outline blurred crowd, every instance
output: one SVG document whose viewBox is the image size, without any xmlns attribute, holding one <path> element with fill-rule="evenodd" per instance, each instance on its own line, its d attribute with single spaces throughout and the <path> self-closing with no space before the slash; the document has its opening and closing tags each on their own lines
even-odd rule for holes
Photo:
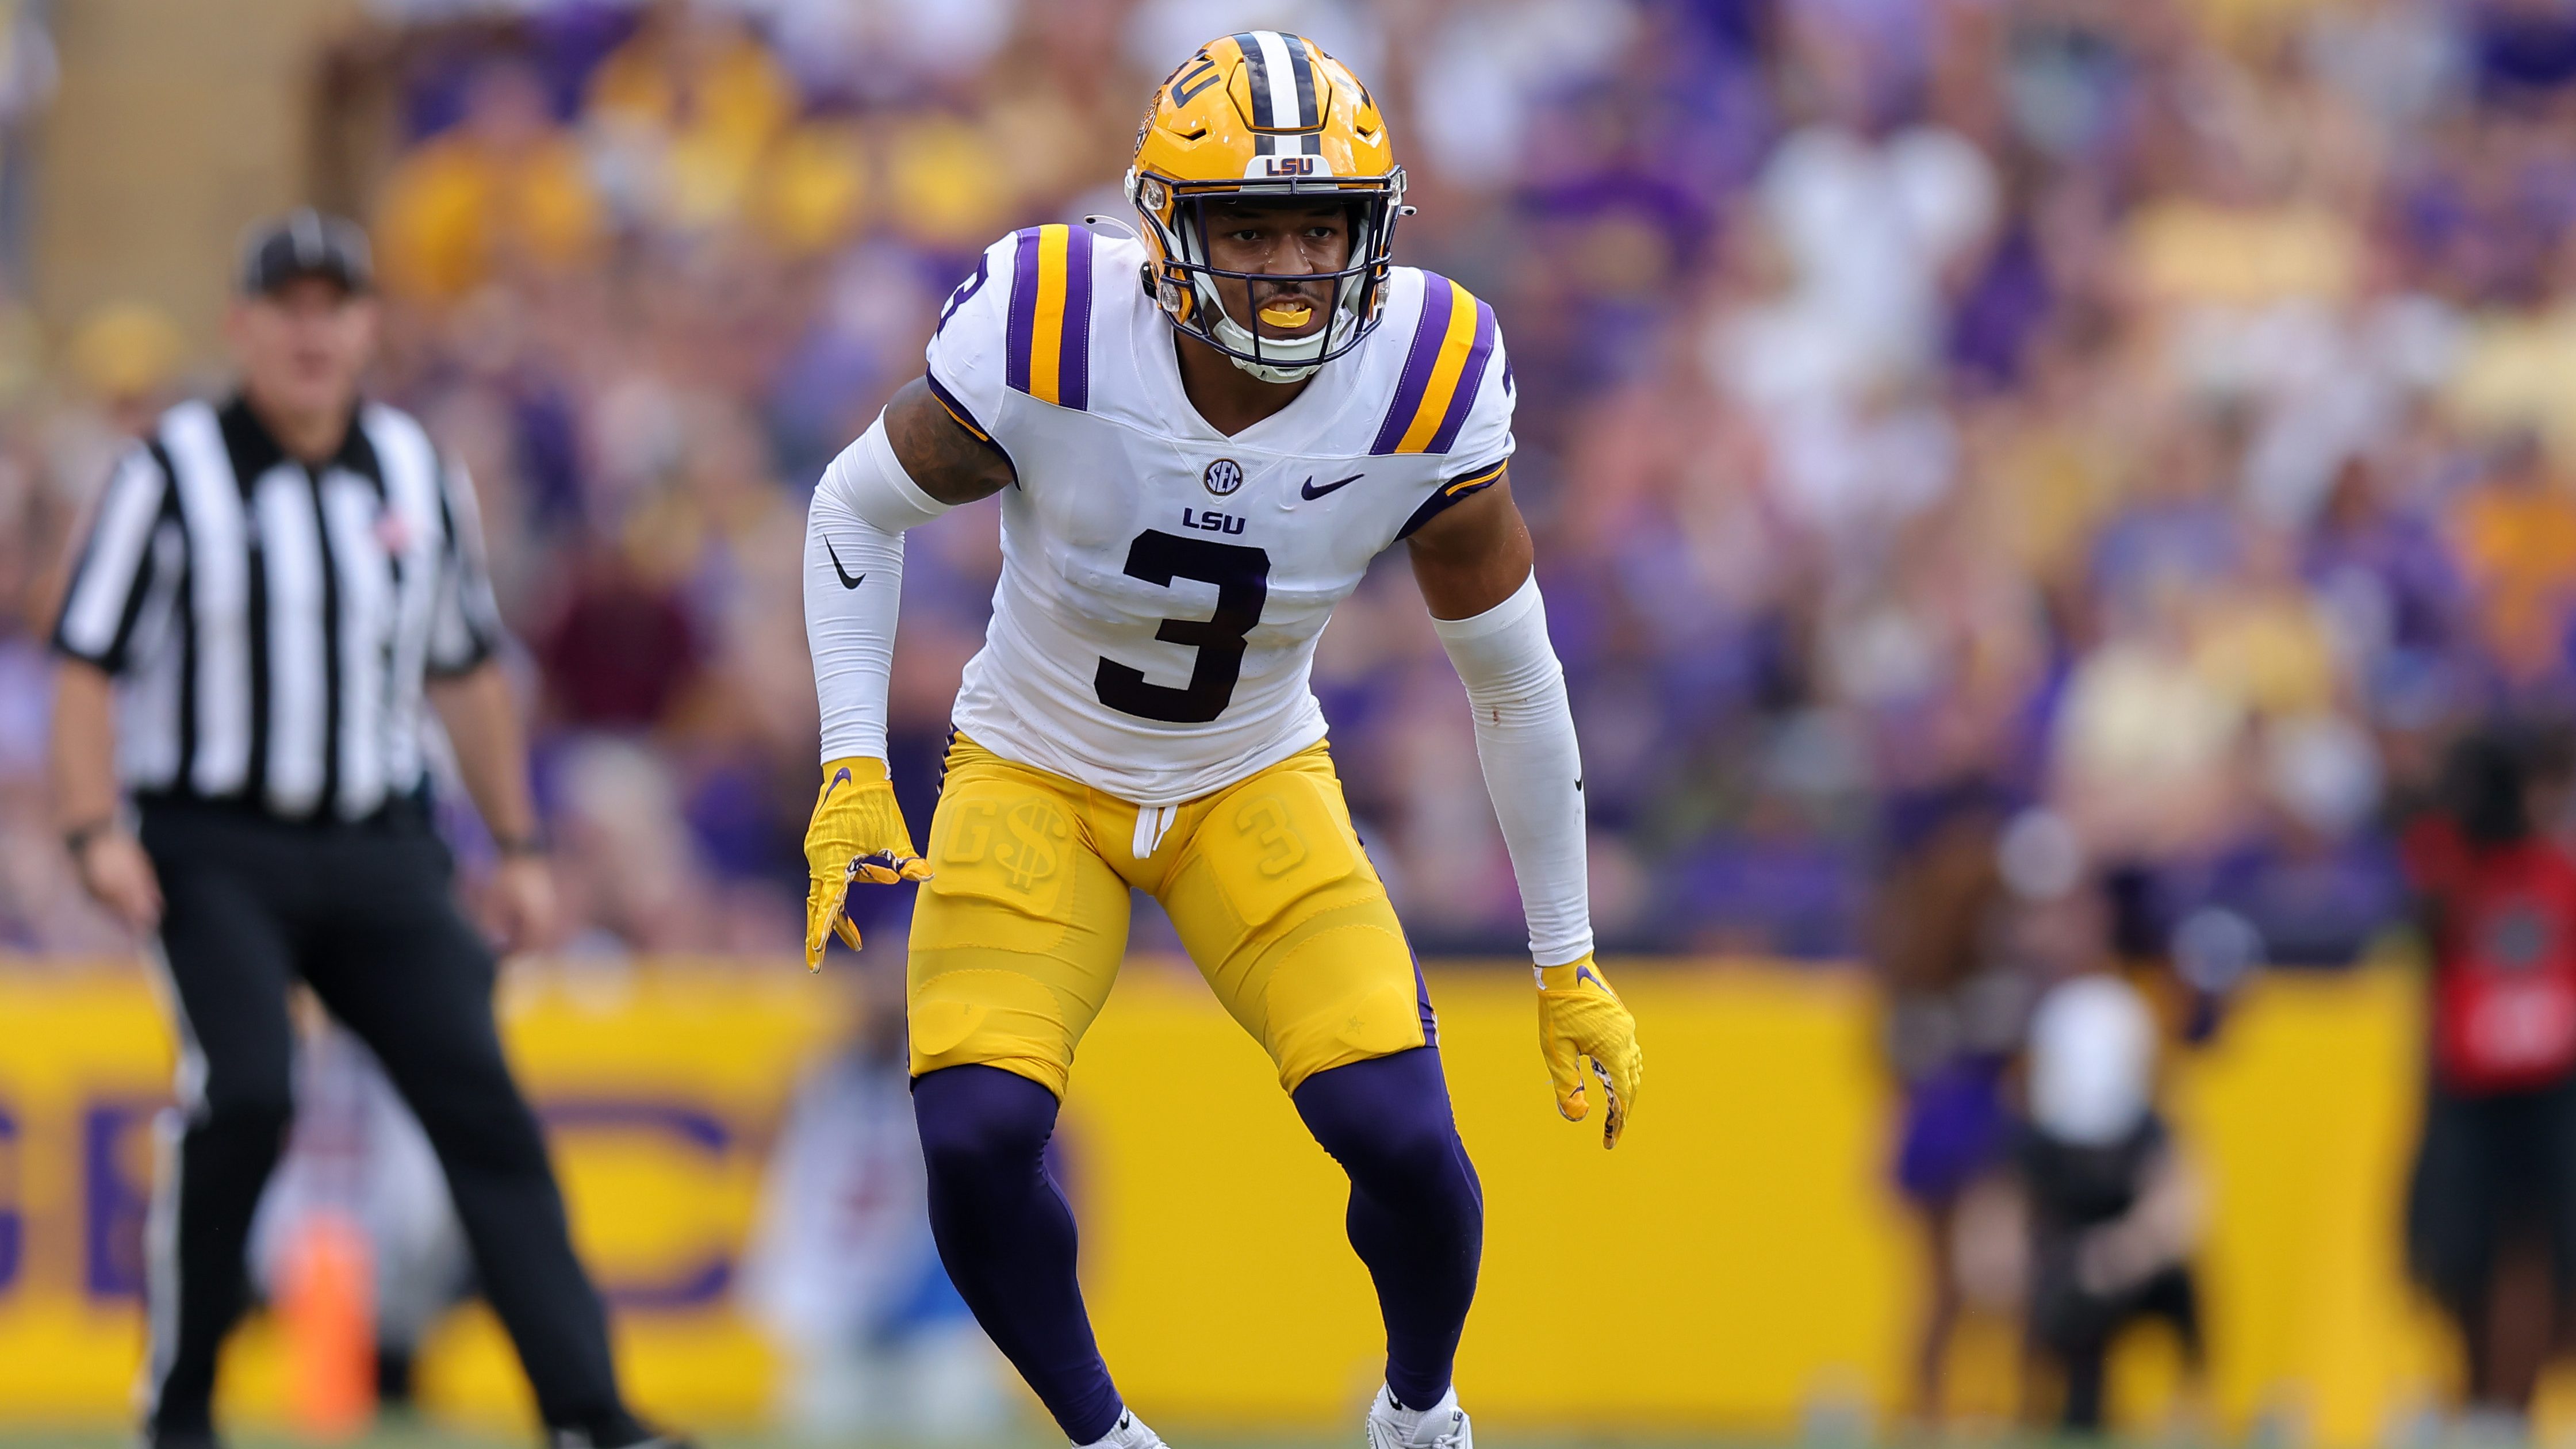
<svg viewBox="0 0 2576 1449">
<path fill-rule="evenodd" d="M 822 466 L 917 369 L 937 305 L 986 242 L 1017 224 L 1124 212 L 1116 186 L 1150 85 L 1208 36 L 1257 22 L 1308 33 L 1372 83 L 1415 184 L 1397 256 L 1453 275 L 1497 307 L 1521 386 L 1514 485 L 1531 519 L 1586 751 L 1597 919 L 1607 948 L 1850 958 L 1942 911 L 1961 837 L 2025 894 L 2073 858 L 2122 882 L 2114 929 L 2296 966 L 2350 963 L 2404 906 L 2389 820 L 2458 720 L 2563 693 L 2576 593 L 2576 5 L 2563 0 L 855 0 L 378 2 L 328 56 L 323 127 L 375 239 L 392 313 L 379 390 L 418 412 L 471 469 L 540 726 L 540 789 L 589 950 L 783 950 L 796 934 L 816 724 L 795 578 L 805 498 Z M 112 308 L 82 324 L 8 416 L 0 565 L 0 945 L 78 950 L 107 940 L 67 883 L 41 809 L 41 631 L 61 536 L 125 430 L 184 382 L 166 321 Z M 1461 699 L 1399 560 L 1389 560 L 1328 630 L 1315 673 L 1356 817 L 1424 950 L 1516 951 L 1520 920 Z M 925 825 L 957 669 L 978 643 L 999 553 L 989 504 L 914 534 L 894 688 L 895 772 L 917 830 Z"/>
</svg>

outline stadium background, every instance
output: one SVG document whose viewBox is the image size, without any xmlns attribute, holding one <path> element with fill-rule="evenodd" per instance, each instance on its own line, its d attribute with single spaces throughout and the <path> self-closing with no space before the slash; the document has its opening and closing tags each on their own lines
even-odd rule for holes
<svg viewBox="0 0 2576 1449">
<path fill-rule="evenodd" d="M 174 393 L 216 382 L 225 266 L 244 222 L 308 198 L 368 219 L 394 305 L 380 382 L 472 467 L 539 737 L 538 780 L 578 927 L 560 953 L 512 968 L 512 1042 L 553 1114 L 586 1244 L 628 1294 L 620 1328 L 644 1405 L 696 1423 L 751 1423 L 768 1411 L 776 1354 L 718 1292 L 679 1292 L 740 1252 L 766 1147 L 799 1068 L 838 1039 L 869 957 L 816 985 L 792 969 L 814 714 L 792 571 L 810 479 L 915 365 L 937 304 L 982 244 L 1012 225 L 1107 212 L 1146 87 L 1200 39 L 1256 20 L 1309 33 L 1372 80 L 1417 184 L 1398 256 L 1452 274 L 1497 306 L 1522 383 L 1516 474 L 1586 745 L 1598 925 L 1640 1007 L 1657 1074 L 1632 1142 L 1608 1160 L 1549 1115 L 1514 969 L 1518 905 L 1478 779 L 1462 699 L 1399 566 L 1372 579 L 1328 633 L 1316 672 L 1355 813 L 1436 976 L 1465 1124 L 1495 1205 L 1487 1287 L 1462 1368 L 1493 1427 L 1857 1431 L 1899 1401 L 1918 1256 L 1885 1183 L 1894 1112 L 1868 973 L 1893 877 L 1962 794 L 2050 808 L 2097 859 L 2129 865 L 2146 920 L 2242 926 L 2266 963 L 2213 1047 L 2176 1056 L 2166 1099 L 2218 1194 L 2205 1252 L 2220 1421 L 2343 1444 L 2411 1423 L 2444 1391 L 2448 1357 L 2400 1279 L 2396 1223 L 2418 1068 L 2388 810 L 2462 718 L 2563 693 L 2576 588 L 2576 246 L 2576 18 L 2560 0 L 1286 0 L 750 0 L 713 4 L 19 0 L 0 19 L 0 1092 L 0 1416 L 101 1420 L 120 1412 L 139 1330 L 131 1280 L 137 1125 L 165 1081 L 166 1047 L 122 941 L 71 882 L 44 805 L 44 638 L 63 540 L 124 432 Z M 1337 1248 L 1328 1171 L 1143 911 L 1136 960 L 1072 1102 L 1102 1333 L 1135 1395 L 1202 1423 L 1313 1431 L 1359 1402 L 1371 1338 L 1360 1276 Z M 971 509 L 914 539 L 893 699 L 897 783 L 924 822 L 945 708 L 999 562 L 989 512 Z M 469 1312 L 423 1360 L 431 1409 L 506 1424 L 517 1405 L 495 1338 Z M 2147 1343 L 2122 1360 L 2127 1412 L 2148 1415 L 2171 1385 L 2171 1352 Z M 1964 1398 L 2009 1403 L 2010 1341 L 1962 1346 Z M 227 1393 L 275 1408 L 276 1356 L 253 1341 Z M 1572 1274 L 1550 1236 L 1582 1236 L 1601 1266 Z"/>
</svg>

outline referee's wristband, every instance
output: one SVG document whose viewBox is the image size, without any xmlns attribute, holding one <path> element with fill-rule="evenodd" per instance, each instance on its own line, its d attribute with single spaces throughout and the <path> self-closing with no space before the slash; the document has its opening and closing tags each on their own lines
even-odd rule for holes
<svg viewBox="0 0 2576 1449">
<path fill-rule="evenodd" d="M 549 852 L 547 844 L 541 832 L 532 831 L 525 834 L 493 837 L 497 854 L 504 859 L 541 858 Z"/>
</svg>

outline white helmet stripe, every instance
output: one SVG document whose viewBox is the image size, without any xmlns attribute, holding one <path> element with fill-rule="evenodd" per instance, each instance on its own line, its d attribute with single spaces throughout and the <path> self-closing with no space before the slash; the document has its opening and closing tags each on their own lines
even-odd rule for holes
<svg viewBox="0 0 2576 1449">
<path fill-rule="evenodd" d="M 1276 30 L 1258 30 L 1251 34 L 1261 53 L 1263 75 L 1255 80 L 1267 78 L 1272 124 L 1281 129 L 1302 129 L 1318 123 L 1300 105 L 1295 66 L 1287 42 Z"/>
</svg>

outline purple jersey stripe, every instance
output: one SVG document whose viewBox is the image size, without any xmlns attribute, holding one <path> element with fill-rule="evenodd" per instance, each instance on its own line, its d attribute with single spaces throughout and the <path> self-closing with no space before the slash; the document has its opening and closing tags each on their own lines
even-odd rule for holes
<svg viewBox="0 0 2576 1449">
<path fill-rule="evenodd" d="M 1058 401 L 1061 406 L 1077 410 L 1087 409 L 1090 326 L 1093 297 L 1091 282 L 1095 236 L 1087 226 L 1073 226 L 1068 241 L 1065 304 L 1058 375 Z"/>
<path fill-rule="evenodd" d="M 1030 228 L 1016 232 L 1012 284 L 1007 317 L 1007 384 L 1012 388 L 1026 393 L 1030 388 L 1032 341 L 1035 328 L 1035 307 L 1038 284 L 1040 229 Z"/>
<path fill-rule="evenodd" d="M 1441 344 L 1447 332 L 1456 287 L 1445 278 L 1425 273 L 1423 306 L 1394 398 L 1371 449 L 1373 455 L 1393 454 L 1410 427 L 1432 374 Z"/>
<path fill-rule="evenodd" d="M 1496 341 L 1496 323 L 1491 307 L 1480 300 L 1477 304 L 1477 316 L 1473 340 L 1441 425 L 1425 450 L 1434 454 L 1446 453 L 1453 444 L 1476 398 Z"/>
</svg>

